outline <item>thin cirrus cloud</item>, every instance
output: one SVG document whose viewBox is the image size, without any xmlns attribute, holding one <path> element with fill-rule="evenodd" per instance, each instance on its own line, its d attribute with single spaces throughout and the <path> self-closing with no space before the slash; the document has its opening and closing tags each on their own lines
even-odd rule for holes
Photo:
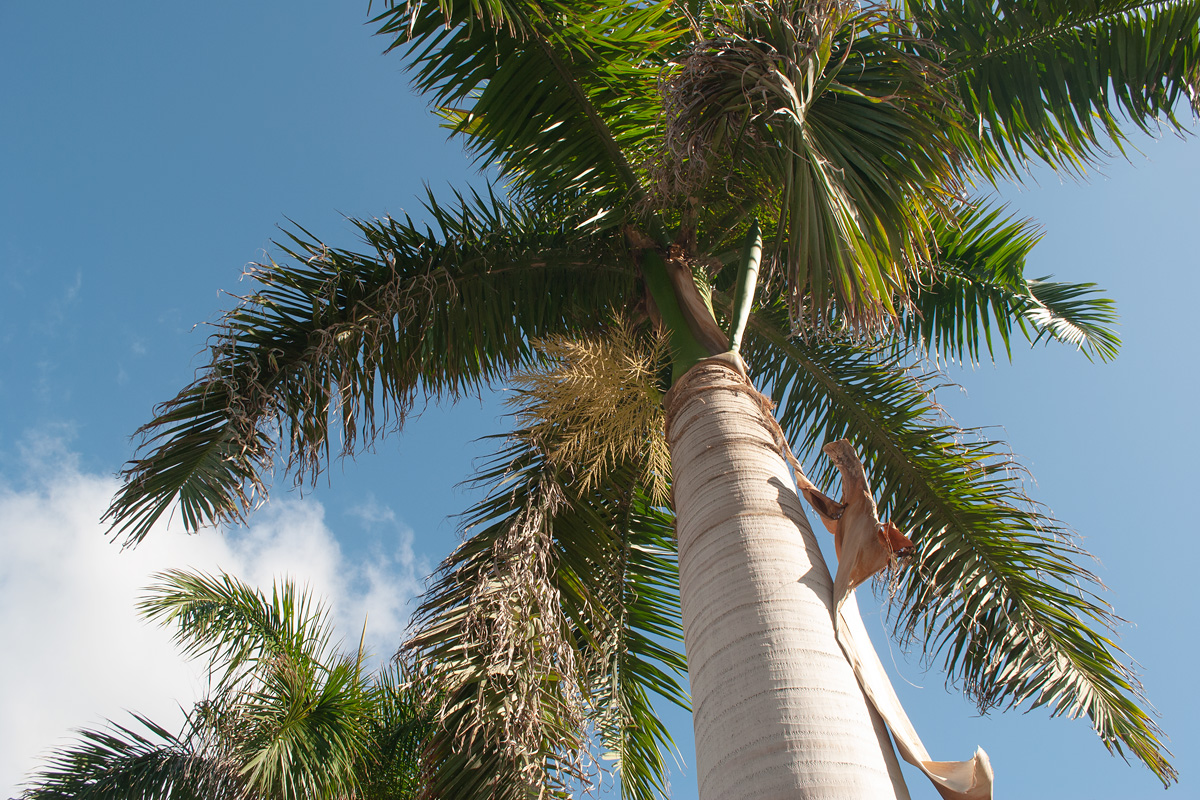
<svg viewBox="0 0 1200 800">
<path fill-rule="evenodd" d="M 102 724 L 107 718 L 125 724 L 133 710 L 173 729 L 205 688 L 203 664 L 185 662 L 175 651 L 168 632 L 138 618 L 134 604 L 157 572 L 174 567 L 227 572 L 269 592 L 274 580 L 289 575 L 325 600 L 346 649 L 356 648 L 366 619 L 366 645 L 376 659 L 386 659 L 402 639 L 411 607 L 428 567 L 414 552 L 412 532 L 403 528 L 388 509 L 370 505 L 366 515 L 376 522 L 367 529 L 371 559 L 347 559 L 318 502 L 283 498 L 258 511 L 246 529 L 189 536 L 169 524 L 151 534 L 139 548 L 124 551 L 110 541 L 98 520 L 118 486 L 114 478 L 81 470 L 77 457 L 52 436 L 28 438 L 16 459 L 19 469 L 0 473 L 0 635 L 0 785 L 3 798 L 15 796 L 42 756 L 71 740 L 73 730 Z"/>
</svg>

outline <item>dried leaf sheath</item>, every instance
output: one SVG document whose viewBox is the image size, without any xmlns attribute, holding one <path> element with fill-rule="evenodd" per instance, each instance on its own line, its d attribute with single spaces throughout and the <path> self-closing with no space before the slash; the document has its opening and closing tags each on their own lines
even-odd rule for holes
<svg viewBox="0 0 1200 800">
<path fill-rule="evenodd" d="M 796 475 L 801 492 L 812 503 L 835 538 L 838 562 L 833 591 L 836 637 L 869 701 L 885 723 L 901 756 L 922 771 L 932 782 L 944 800 L 992 800 L 994 777 L 988 756 L 980 747 L 971 759 L 963 761 L 934 761 L 926 749 L 894 691 L 861 619 L 854 594 L 856 587 L 896 562 L 897 545 L 909 550 L 913 544 L 893 524 L 880 521 L 861 460 L 847 440 L 827 443 L 823 450 L 841 475 L 842 500 L 836 503 L 823 494 L 801 472 Z"/>
</svg>

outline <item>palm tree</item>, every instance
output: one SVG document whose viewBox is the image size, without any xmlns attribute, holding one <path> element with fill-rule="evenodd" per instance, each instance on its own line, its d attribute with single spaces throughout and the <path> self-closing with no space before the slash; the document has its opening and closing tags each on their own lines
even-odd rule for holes
<svg viewBox="0 0 1200 800">
<path fill-rule="evenodd" d="M 134 544 L 178 501 L 187 527 L 240 519 L 257 502 L 280 450 L 299 481 L 319 473 L 337 428 L 348 453 L 404 420 L 419 397 L 449 401 L 513 378 L 524 388 L 516 432 L 480 477 L 495 490 L 466 516 L 473 535 L 445 562 L 424 601 L 410 649 L 436 665 L 442 710 L 428 750 L 431 794 L 441 797 L 559 796 L 590 774 L 589 754 L 611 759 L 627 798 L 665 793 L 663 752 L 671 740 L 650 709 L 651 694 L 686 704 L 678 679 L 687 651 L 702 797 L 906 796 L 878 714 L 887 719 L 906 759 L 928 762 L 874 673 L 873 653 L 857 635 L 852 587 L 890 564 L 896 625 L 983 707 L 1047 706 L 1053 715 L 1087 716 L 1108 749 L 1142 760 L 1167 784 L 1176 775 L 1111 629 L 1115 619 L 1065 529 L 1025 497 L 1002 443 L 965 435 L 937 413 L 927 366 L 1009 354 L 1014 336 L 1066 341 L 1096 359 L 1116 353 L 1112 307 L 1092 287 L 1024 276 L 1036 228 L 990 204 L 981 189 L 1041 163 L 1076 175 L 1127 141 L 1126 127 L 1183 129 L 1176 108 L 1200 86 L 1200 3 L 1173 1 L 847 3 L 839 0 L 627 3 L 614 0 L 445 0 L 389 5 L 375 20 L 456 135 L 506 179 L 505 193 L 471 192 L 427 202 L 429 225 L 410 218 L 358 221 L 363 252 L 333 248 L 298 226 L 280 248 L 286 258 L 256 268 L 258 289 L 224 319 L 205 374 L 158 410 L 107 518 Z M 788 476 L 789 442 L 812 470 L 799 484 L 835 535 L 841 556 L 836 579 L 829 578 Z M 956 796 L 946 776 L 931 775 L 946 797 L 986 795 L 986 757 L 976 757 Z M 666 504 L 662 432 L 669 443 L 672 503 Z M 839 441 L 829 462 L 815 460 L 821 443 Z M 823 494 L 841 475 L 842 501 Z M 592 433 L 627 431 L 624 445 Z"/>
<path fill-rule="evenodd" d="M 163 800 L 177 798 L 238 800 L 339 797 L 397 800 L 416 797 L 419 787 L 419 757 L 430 728 L 409 669 L 396 660 L 372 676 L 364 671 L 362 647 L 352 656 L 335 652 L 326 608 L 288 580 L 276 586 L 271 598 L 231 576 L 172 571 L 160 574 L 139 607 L 144 618 L 175 627 L 175 641 L 186 656 L 206 658 L 212 693 L 192 708 L 179 735 L 138 714 L 133 728 L 113 723 L 102 729 L 82 730 L 76 744 L 58 751 L 22 794 L 22 799 Z"/>
</svg>

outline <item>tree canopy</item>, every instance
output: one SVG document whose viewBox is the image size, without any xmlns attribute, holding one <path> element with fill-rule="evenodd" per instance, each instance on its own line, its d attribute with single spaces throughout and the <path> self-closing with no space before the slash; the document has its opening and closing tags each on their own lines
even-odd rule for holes
<svg viewBox="0 0 1200 800">
<path fill-rule="evenodd" d="M 1138 684 L 1111 631 L 1116 619 L 1067 528 L 1027 497 L 1005 445 L 945 420 L 932 396 L 939 365 L 1010 356 L 1015 338 L 1061 341 L 1103 361 L 1117 353 L 1113 305 L 1095 287 L 1024 275 L 1037 228 L 988 200 L 987 189 L 1040 163 L 1075 175 L 1128 145 L 1128 130 L 1182 129 L 1182 102 L 1200 109 L 1200 2 L 1075 2 L 858 4 L 835 2 L 440 1 L 388 6 L 374 19 L 455 136 L 504 179 L 504 190 L 426 200 L 429 225 L 410 218 L 357 221 L 362 252 L 333 248 L 297 225 L 275 260 L 254 270 L 259 285 L 212 337 L 212 363 L 196 382 L 161 406 L 108 514 L 116 532 L 135 544 L 176 501 L 189 528 L 241 519 L 262 496 L 278 455 L 299 480 L 315 475 L 329 459 L 335 431 L 349 453 L 403 421 L 419 399 L 453 400 L 515 377 L 530 384 L 520 430 L 480 476 L 496 489 L 466 516 L 476 532 L 444 565 L 419 614 L 423 626 L 411 646 L 452 675 L 442 719 L 479 748 L 452 752 L 448 738 L 433 741 L 442 790 L 470 781 L 562 788 L 583 769 L 577 757 L 594 730 L 615 760 L 627 797 L 661 793 L 666 730 L 655 724 L 648 699 L 654 693 L 682 702 L 670 512 L 656 499 L 649 431 L 633 451 L 610 449 L 590 473 L 555 456 L 569 442 L 537 430 L 547 400 L 535 390 L 565 380 L 576 362 L 630 359 L 607 345 L 629 320 L 638 354 L 652 352 L 648 319 L 714 349 L 698 317 L 727 321 L 748 229 L 762 228 L 762 284 L 741 350 L 752 376 L 776 403 L 781 428 L 820 486 L 837 479 L 816 457 L 822 442 L 846 437 L 859 449 L 881 508 L 915 543 L 896 578 L 896 625 L 983 707 L 1046 706 L 1054 715 L 1088 716 L 1107 748 L 1145 762 L 1166 783 L 1175 776 Z M 655 364 L 611 379 L 612 394 L 654 399 L 670 378 Z M 682 308 L 672 310 L 651 286 L 656 275 L 671 274 Z M 487 761 L 479 773 L 458 769 L 457 758 Z"/>
<path fill-rule="evenodd" d="M 431 723 L 420 702 L 419 675 L 395 660 L 373 675 L 366 671 L 363 651 L 348 655 L 336 652 L 326 607 L 289 579 L 276 584 L 270 597 L 234 577 L 173 570 L 159 575 L 139 605 L 143 618 L 174 628 L 175 641 L 184 656 L 206 660 L 212 691 L 189 711 L 179 734 L 138 713 L 131 724 L 110 723 L 106 728 L 79 730 L 76 743 L 56 750 L 20 796 L 25 800 L 57 800 L 67 798 L 98 800 L 241 800 L 337 797 L 406 800 L 417 797 L 421 785 L 419 759 Z"/>
</svg>

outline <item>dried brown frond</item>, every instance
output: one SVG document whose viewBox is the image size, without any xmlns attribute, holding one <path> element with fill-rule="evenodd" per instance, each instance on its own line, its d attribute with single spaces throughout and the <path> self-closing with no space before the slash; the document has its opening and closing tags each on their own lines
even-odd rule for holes
<svg viewBox="0 0 1200 800">
<path fill-rule="evenodd" d="M 553 518 L 566 500 L 558 483 L 545 477 L 537 482 L 504 523 L 481 534 L 487 546 L 466 555 L 460 547 L 458 566 L 444 575 L 435 591 L 447 593 L 434 608 L 425 607 L 426 623 L 404 649 L 433 665 L 424 688 L 438 720 L 427 755 L 425 780 L 429 797 L 474 795 L 489 785 L 495 798 L 537 798 L 554 796 L 569 783 L 588 782 L 596 770 L 587 743 L 587 710 L 582 676 L 589 672 L 584 652 L 575 646 L 556 582 L 558 555 L 553 536 Z"/>
<path fill-rule="evenodd" d="M 586 715 L 579 676 L 585 671 L 579 653 L 568 639 L 569 626 L 563 614 L 555 581 L 556 553 L 549 523 L 562 497 L 558 486 L 544 481 L 535 506 L 523 509 L 491 548 L 491 574 L 477 585 L 466 607 L 465 640 L 477 643 L 486 680 L 477 690 L 503 699 L 504 712 L 497 714 L 491 701 L 472 705 L 473 713 L 459 720 L 461 736 L 485 735 L 529 787 L 545 787 L 562 778 L 546 774 L 545 741 L 561 738 L 562 732 L 573 732 L 579 746 L 561 755 L 577 762 L 557 765 L 582 776 L 586 751 L 582 741 Z M 552 692 L 541 685 L 549 676 L 557 676 Z M 547 724 L 560 729 L 555 735 L 548 735 Z M 547 699 L 555 700 L 548 714 Z"/>
<path fill-rule="evenodd" d="M 627 462 L 641 465 L 643 483 L 655 504 L 665 504 L 669 497 L 670 460 L 665 438 L 665 417 L 657 384 L 659 366 L 666 357 L 667 340 L 658 334 L 640 335 L 624 321 L 617 321 L 603 338 L 571 339 L 559 336 L 534 343 L 546 358 L 544 369 L 514 374 L 513 383 L 520 393 L 509 402 L 517 408 L 517 424 L 550 462 L 578 479 L 581 493 L 593 488 L 617 465 Z"/>
</svg>

